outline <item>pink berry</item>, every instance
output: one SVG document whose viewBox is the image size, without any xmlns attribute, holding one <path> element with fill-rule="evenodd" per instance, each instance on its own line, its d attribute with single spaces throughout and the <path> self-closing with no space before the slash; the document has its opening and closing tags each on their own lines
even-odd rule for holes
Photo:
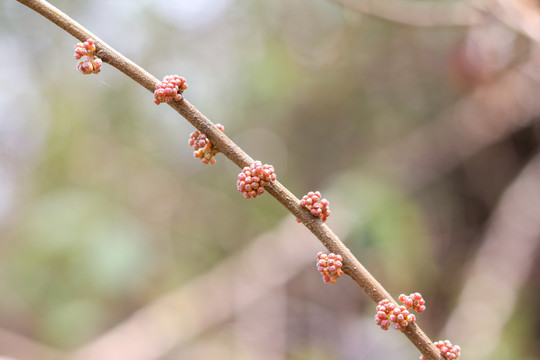
<svg viewBox="0 0 540 360">
<path fill-rule="evenodd" d="M 81 73 L 86 74 L 91 74 L 93 71 L 93 67 L 91 63 L 87 61 L 82 62 L 82 61 L 78 63 L 77 68 Z"/>
<path fill-rule="evenodd" d="M 452 345 L 450 341 L 446 340 L 442 341 L 442 340 L 434 343 L 434 344 L 440 351 L 443 357 L 448 360 L 454 360 L 459 358 L 460 354 L 460 347 L 457 345 Z M 426 360 L 424 356 L 420 356 L 420 360 Z"/>
<path fill-rule="evenodd" d="M 238 175 L 237 186 L 237 190 L 243 193 L 247 199 L 253 198 L 264 193 L 264 186 L 268 183 L 276 179 L 276 177 L 273 166 L 266 164 L 262 165 L 261 161 L 256 161 L 248 167 L 244 167 L 243 171 Z"/>
<path fill-rule="evenodd" d="M 99 72 L 102 65 L 102 60 L 99 58 L 95 58 L 92 62 L 93 67 L 94 69 L 94 73 L 95 73 Z"/>
<path fill-rule="evenodd" d="M 322 274 L 324 282 L 336 283 L 338 278 L 344 273 L 341 269 L 342 267 L 342 256 L 331 253 L 328 255 L 322 252 L 317 253 L 317 267 L 318 271 Z"/>
<path fill-rule="evenodd" d="M 213 164 L 217 161 L 213 158 L 219 151 L 215 148 L 206 135 L 196 130 L 190 136 L 189 145 L 193 147 L 194 151 L 194 158 L 200 158 L 204 164 Z M 216 124 L 216 128 L 217 128 L 223 132 L 225 128 L 220 124 Z"/>
<path fill-rule="evenodd" d="M 419 313 L 423 313 L 426 310 L 425 301 L 420 293 L 416 292 L 407 296 L 408 295 L 401 294 L 398 299 L 401 302 L 405 305 L 407 309 L 412 308 Z"/>
<path fill-rule="evenodd" d="M 387 299 L 382 299 L 378 304 L 376 308 L 377 314 L 375 320 L 376 324 L 380 326 L 384 330 L 388 330 L 388 325 L 390 321 L 394 323 L 394 328 L 397 330 L 402 330 L 407 327 L 410 323 L 414 323 L 416 320 L 415 316 L 409 312 L 407 307 L 404 305 L 399 306 L 391 302 Z M 386 320 L 388 322 L 382 322 Z"/>
<path fill-rule="evenodd" d="M 300 202 L 301 206 L 309 210 L 312 215 L 318 217 L 324 222 L 330 215 L 329 204 L 328 200 L 324 199 L 321 200 L 321 195 L 319 191 L 313 192 L 309 191 L 308 194 L 304 195 Z M 297 222 L 301 221 L 297 218 Z"/>
<path fill-rule="evenodd" d="M 172 100 L 179 101 L 182 99 L 182 95 L 183 91 L 187 89 L 187 84 L 184 78 L 177 75 L 169 75 L 164 77 L 162 82 L 160 82 L 155 85 L 154 98 L 154 102 L 158 105 L 163 102 L 171 102 Z"/>
</svg>

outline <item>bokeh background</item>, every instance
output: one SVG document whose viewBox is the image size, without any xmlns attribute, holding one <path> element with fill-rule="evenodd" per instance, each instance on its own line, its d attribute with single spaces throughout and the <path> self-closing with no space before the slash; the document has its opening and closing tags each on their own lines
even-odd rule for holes
<svg viewBox="0 0 540 360">
<path fill-rule="evenodd" d="M 540 137 L 540 8 L 537 1 L 510 0 L 459 2 L 332 0 L 58 1 L 52 3 L 158 78 L 175 73 L 188 79 L 186 98 L 214 122 L 224 124 L 226 134 L 254 158 L 275 166 L 279 180 L 298 197 L 319 189 L 333 210 L 327 223 L 394 297 L 419 290 L 427 300 L 428 311 L 417 318 L 419 324 L 433 340 L 448 339 L 461 346 L 464 359 L 540 359 L 540 159 L 538 152 Z M 324 285 L 315 267 L 315 254 L 324 247 L 268 194 L 247 202 L 236 189 L 237 167 L 220 154 L 212 167 L 195 160 L 186 140 L 194 128 L 166 105 L 156 106 L 150 93 L 105 63 L 99 76 L 84 76 L 76 71 L 73 47 L 77 40 L 16 1 L 1 1 L 0 8 L 0 355 L 16 359 L 277 359 L 417 359 L 418 351 L 397 331 L 382 332 L 373 322 L 375 304 L 346 276 L 335 285 Z"/>
</svg>

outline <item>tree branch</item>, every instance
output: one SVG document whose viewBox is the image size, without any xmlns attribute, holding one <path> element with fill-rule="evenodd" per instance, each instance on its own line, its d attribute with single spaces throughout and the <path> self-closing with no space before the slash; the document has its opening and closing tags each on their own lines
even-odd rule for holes
<svg viewBox="0 0 540 360">
<path fill-rule="evenodd" d="M 315 252 L 316 248 L 306 241 L 293 241 L 306 239 L 309 235 L 294 222 L 285 220 L 271 231 L 260 235 L 245 248 L 224 259 L 213 268 L 173 291 L 162 296 L 150 304 L 138 310 L 126 320 L 75 352 L 69 360 L 110 360 L 122 358 L 133 360 L 158 359 L 164 356 L 178 343 L 185 343 L 221 323 L 229 320 L 239 313 L 256 304 L 271 293 L 284 286 L 309 263 L 313 263 L 313 257 L 307 256 L 306 252 Z M 222 296 L 231 289 L 236 295 L 231 296 Z M 268 268 L 273 268 L 271 277 L 265 276 Z M 171 322 L 164 319 L 171 319 L 170 312 L 175 312 L 175 317 Z M 276 266 L 276 258 L 283 264 L 288 266 Z M 252 263 L 257 261 L 257 268 L 253 269 Z M 349 233 L 351 228 L 344 228 L 344 232 Z M 192 303 L 197 305 L 184 306 Z"/>
<path fill-rule="evenodd" d="M 418 27 L 440 27 L 473 26 L 479 24 L 484 16 L 493 16 L 499 21 L 513 30 L 527 37 L 536 42 L 540 42 L 540 12 L 534 0 L 501 0 L 445 2 L 409 0 L 389 0 L 385 1 L 363 0 L 329 0 L 348 9 L 399 24 Z"/>
<path fill-rule="evenodd" d="M 452 170 L 470 156 L 493 144 L 521 128 L 529 125 L 540 113 L 540 104 L 536 99 L 536 95 L 540 89 L 540 82 L 530 75 L 535 73 L 540 59 L 540 55 L 534 52 L 525 62 L 507 72 L 492 82 L 478 87 L 450 107 L 441 112 L 435 121 L 426 124 L 406 135 L 400 141 L 379 150 L 370 155 L 376 163 L 383 163 L 390 174 L 404 188 L 410 191 L 415 191 Z M 423 170 L 411 172 L 411 168 Z"/>
<path fill-rule="evenodd" d="M 0 329 L 0 360 L 16 360 L 11 358 L 12 357 L 20 359 L 29 359 L 52 360 L 64 359 L 65 355 L 60 351 L 51 347 L 38 343 L 18 334 L 13 333 L 1 328 Z M 1 356 L 10 356 L 8 357 L 3 357 Z"/>
<path fill-rule="evenodd" d="M 520 291 L 527 286 L 527 278 L 533 269 L 534 255 L 540 247 L 540 214 L 537 209 L 540 199 L 540 153 L 537 153 L 503 193 L 486 230 L 483 241 L 474 260 L 469 265 L 470 270 L 456 307 L 449 319 L 445 331 L 456 335 L 460 344 L 471 350 L 470 357 L 476 359 L 492 359 L 505 325 L 515 311 Z M 470 314 L 479 310 L 484 314 L 497 313 L 497 317 L 470 316 Z"/>
<path fill-rule="evenodd" d="M 358 283 L 370 297 L 376 302 L 386 298 L 396 302 L 382 286 L 355 257 L 332 230 L 318 218 L 314 218 L 310 213 L 301 207 L 299 200 L 278 181 L 274 181 L 264 188 L 273 196 L 307 227 L 329 250 L 342 256 L 343 260 L 343 271 Z M 79 40 L 84 42 L 89 38 L 94 39 L 98 56 L 105 62 L 116 68 L 123 73 L 148 90 L 153 92 L 158 81 L 156 78 L 109 46 L 105 42 L 49 3 L 41 0 L 16 0 L 40 14 L 54 23 Z M 196 128 L 207 136 L 218 150 L 240 167 L 248 166 L 253 162 L 251 158 L 191 104 L 186 99 L 168 104 L 173 108 Z M 442 358 L 439 351 L 421 329 L 414 322 L 402 331 L 426 358 L 430 360 L 441 360 Z"/>
<path fill-rule="evenodd" d="M 447 26 L 470 26 L 478 23 L 482 14 L 480 10 L 473 7 L 467 2 L 445 2 L 443 3 L 434 1 L 426 2 L 420 1 L 388 0 L 384 1 L 360 0 L 330 0 L 333 2 L 341 5 L 349 9 L 390 21 L 406 25 L 422 27 Z"/>
<path fill-rule="evenodd" d="M 517 32 L 529 38 L 536 43 L 540 42 L 540 13 L 537 2 L 529 0 L 494 0 L 486 2 L 474 2 L 473 5 L 480 11 L 491 14 L 493 16 L 502 23 Z"/>
</svg>

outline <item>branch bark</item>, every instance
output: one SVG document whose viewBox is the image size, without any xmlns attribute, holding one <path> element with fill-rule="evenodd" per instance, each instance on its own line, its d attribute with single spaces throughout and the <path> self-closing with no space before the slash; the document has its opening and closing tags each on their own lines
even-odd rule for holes
<svg viewBox="0 0 540 360">
<path fill-rule="evenodd" d="M 58 350 L 48 346 L 33 341 L 27 338 L 4 329 L 0 328 L 0 350 L 1 348 L 0 360 L 29 359 L 56 360 L 65 358 L 65 354 Z"/>
<path fill-rule="evenodd" d="M 462 1 L 458 2 L 445 2 L 443 3 L 434 1 L 426 2 L 420 1 L 392 0 L 388 1 L 356 0 L 330 0 L 333 2 L 341 5 L 349 9 L 390 21 L 400 24 L 421 27 L 450 26 L 469 26 L 477 24 L 482 16 L 481 10 L 472 7 L 470 3 Z"/>
<path fill-rule="evenodd" d="M 534 0 L 502 0 L 449 2 L 396 0 L 381 1 L 365 0 L 329 0 L 353 11 L 399 24 L 417 27 L 447 27 L 470 26 L 478 25 L 484 17 L 492 16 L 510 28 L 536 42 L 540 42 L 540 12 Z"/>
<path fill-rule="evenodd" d="M 540 55 L 535 52 L 522 64 L 508 71 L 493 82 L 479 87 L 444 111 L 433 121 L 404 136 L 402 140 L 378 151 L 371 155 L 375 163 L 384 163 L 390 174 L 404 188 L 412 192 L 419 189 L 452 170 L 466 159 L 521 128 L 529 125 L 540 113 L 540 105 L 534 96 L 540 89 L 540 82 L 530 74 L 535 74 L 540 59 Z M 411 173 L 411 168 L 420 170 Z"/>
<path fill-rule="evenodd" d="M 526 282 L 534 264 L 534 255 L 540 247 L 540 214 L 537 207 L 540 201 L 540 152 L 530 161 L 503 194 L 496 209 L 484 236 L 483 242 L 474 260 L 470 265 L 466 283 L 460 296 L 458 303 L 447 324 L 445 332 L 454 334 L 460 345 L 469 349 L 471 358 L 480 360 L 493 358 L 494 353 L 505 325 L 515 311 L 520 291 L 527 286 Z M 491 314 L 496 313 L 497 317 L 487 316 L 471 316 L 472 313 Z"/>
<path fill-rule="evenodd" d="M 229 320 L 256 304 L 263 298 L 283 287 L 301 270 L 314 261 L 306 252 L 316 252 L 316 248 L 304 239 L 310 235 L 288 219 L 268 233 L 259 235 L 250 245 L 219 263 L 212 269 L 139 310 L 127 319 L 93 341 L 75 352 L 69 360 L 111 360 L 123 358 L 135 360 L 160 359 L 179 343 L 189 343 L 192 339 L 219 324 Z M 276 259 L 280 259 L 280 263 L 288 266 L 276 266 Z M 267 276 L 267 269 L 272 269 L 272 277 Z M 350 229 L 344 228 L 343 232 L 348 233 Z M 174 312 L 175 317 L 169 316 Z M 229 292 L 228 296 L 222 295 Z"/>
<path fill-rule="evenodd" d="M 371 299 L 377 302 L 386 298 L 395 301 L 379 282 L 363 266 L 330 228 L 318 218 L 314 218 L 310 213 L 301 207 L 299 200 L 278 181 L 275 181 L 264 188 L 283 205 L 309 229 L 324 245 L 327 249 L 342 256 L 343 260 L 343 271 L 361 286 Z M 37 12 L 82 42 L 90 38 L 94 39 L 98 56 L 106 63 L 114 67 L 151 92 L 155 90 L 158 80 L 142 68 L 119 53 L 94 34 L 89 31 L 65 14 L 47 2 L 40 0 L 16 0 Z M 252 163 L 253 159 L 240 148 L 221 131 L 216 128 L 213 123 L 185 99 L 168 104 L 195 127 L 209 138 L 217 149 L 233 162 L 241 168 Z M 412 324 L 402 331 L 425 357 L 430 360 L 439 360 L 443 359 L 439 351 L 423 331 L 416 324 Z"/>
</svg>

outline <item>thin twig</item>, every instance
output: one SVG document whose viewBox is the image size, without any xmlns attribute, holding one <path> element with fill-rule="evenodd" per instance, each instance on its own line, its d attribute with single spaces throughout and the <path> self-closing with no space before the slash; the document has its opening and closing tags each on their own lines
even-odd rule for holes
<svg viewBox="0 0 540 360">
<path fill-rule="evenodd" d="M 540 214 L 537 207 L 540 202 L 540 153 L 537 153 L 503 193 L 486 230 L 483 241 L 474 260 L 469 267 L 468 276 L 457 304 L 446 326 L 446 331 L 457 336 L 460 345 L 469 348 L 471 358 L 480 360 L 493 358 L 495 349 L 501 342 L 501 336 L 505 325 L 515 311 L 520 291 L 525 288 L 534 264 L 534 256 L 540 247 Z M 485 316 L 469 316 L 473 312 L 487 314 L 497 313 L 497 317 Z"/>
<path fill-rule="evenodd" d="M 540 89 L 540 83 L 530 75 L 537 71 L 540 55 L 533 52 L 528 59 L 491 82 L 478 87 L 440 114 L 435 121 L 423 125 L 405 136 L 401 140 L 370 154 L 375 163 L 383 163 L 390 174 L 401 186 L 409 191 L 415 191 L 452 170 L 466 159 L 521 128 L 528 126 L 540 113 L 540 104 L 536 99 L 536 95 Z M 418 172 L 410 172 L 411 168 L 423 170 Z"/>
<path fill-rule="evenodd" d="M 383 1 L 375 0 L 330 0 L 352 10 L 400 24 L 418 27 L 438 27 L 469 26 L 477 24 L 480 20 L 482 16 L 481 10 L 475 8 L 468 2 L 463 1 L 455 2 L 420 1 L 388 0 Z"/>
<path fill-rule="evenodd" d="M 0 360 L 16 360 L 11 358 L 12 357 L 19 359 L 29 359 L 52 360 L 56 360 L 65 358 L 65 355 L 61 351 L 43 344 L 34 341 L 21 335 L 0 328 Z"/>
<path fill-rule="evenodd" d="M 332 230 L 318 218 L 314 218 L 311 214 L 301 207 L 299 200 L 278 181 L 274 181 L 265 187 L 269 193 L 273 196 L 307 227 L 329 250 L 342 256 L 343 260 L 343 271 L 353 279 L 361 286 L 371 299 L 377 302 L 386 298 L 395 302 L 391 296 L 355 257 Z M 17 0 L 40 14 L 54 23 L 79 40 L 84 42 L 89 38 L 94 38 L 98 56 L 105 62 L 116 68 L 153 93 L 158 80 L 156 78 L 109 46 L 105 42 L 49 3 L 41 0 Z M 251 158 L 191 104 L 186 100 L 168 103 L 196 128 L 207 136 L 218 150 L 240 167 L 248 166 L 253 162 Z M 441 360 L 442 358 L 439 351 L 423 331 L 416 324 L 412 323 L 402 331 L 424 356 L 430 360 Z"/>
<path fill-rule="evenodd" d="M 375 0 L 329 0 L 348 9 L 395 23 L 415 27 L 444 27 L 473 26 L 479 24 L 484 17 L 493 16 L 504 25 L 536 42 L 540 42 L 540 12 L 534 1 L 512 0 L 468 1 L 449 2 L 396 0 L 379 1 Z"/>
<path fill-rule="evenodd" d="M 519 33 L 529 38 L 536 43 L 540 42 L 540 12 L 536 1 L 526 0 L 493 0 L 489 1 L 481 1 L 471 2 L 472 6 L 479 10 L 494 16 L 498 21 Z"/>
<path fill-rule="evenodd" d="M 269 294 L 284 286 L 309 263 L 313 263 L 313 257 L 305 256 L 307 251 L 316 251 L 316 247 L 304 240 L 310 235 L 290 220 L 285 220 L 271 231 L 260 235 L 245 248 L 220 261 L 216 266 L 173 291 L 168 293 L 137 311 L 127 319 L 96 339 L 75 352 L 69 360 L 110 360 L 122 358 L 133 360 L 159 359 L 172 350 L 176 344 L 188 342 L 202 333 L 226 321 L 256 304 Z M 274 266 L 277 258 L 288 266 Z M 268 268 L 273 268 L 271 277 L 265 276 Z M 236 295 L 222 296 L 231 289 Z M 342 229 L 345 233 L 350 232 L 350 227 Z M 252 267 L 253 261 L 257 261 L 257 268 Z M 175 317 L 171 319 L 170 312 L 175 312 Z M 192 303 L 196 305 L 184 306 Z"/>
</svg>

